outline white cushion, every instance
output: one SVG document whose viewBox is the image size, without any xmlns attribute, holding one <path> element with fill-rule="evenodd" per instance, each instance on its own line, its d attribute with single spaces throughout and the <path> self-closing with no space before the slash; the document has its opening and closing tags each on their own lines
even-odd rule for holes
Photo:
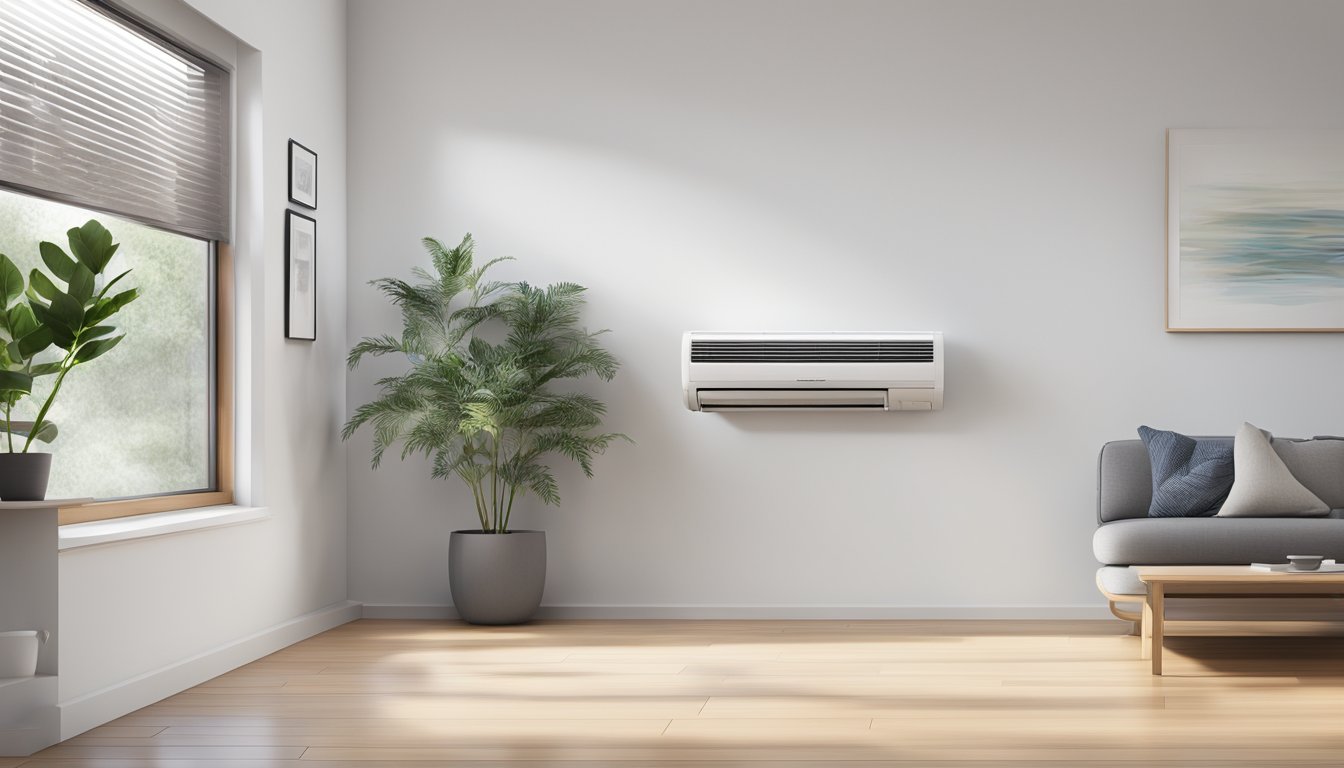
<svg viewBox="0 0 1344 768">
<path fill-rule="evenodd" d="M 1218 513 L 1218 517 L 1313 517 L 1329 514 L 1329 507 L 1296 479 L 1272 446 L 1266 434 L 1249 423 L 1244 423 L 1236 434 L 1233 453 L 1235 479 L 1229 495 Z"/>
</svg>

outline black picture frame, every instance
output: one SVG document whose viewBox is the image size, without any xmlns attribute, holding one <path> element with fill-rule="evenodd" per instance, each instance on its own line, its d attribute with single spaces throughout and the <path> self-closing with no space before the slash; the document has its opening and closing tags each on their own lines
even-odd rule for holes
<svg viewBox="0 0 1344 768">
<path fill-rule="evenodd" d="M 299 212 L 287 209 L 285 223 L 285 335 L 287 339 L 307 341 L 315 341 L 317 336 L 317 224 L 315 219 Z"/>
<path fill-rule="evenodd" d="M 317 210 L 317 169 L 318 157 L 317 153 L 291 138 L 288 143 L 288 198 L 290 202 L 312 210 Z M 296 168 L 296 158 L 298 163 Z"/>
</svg>

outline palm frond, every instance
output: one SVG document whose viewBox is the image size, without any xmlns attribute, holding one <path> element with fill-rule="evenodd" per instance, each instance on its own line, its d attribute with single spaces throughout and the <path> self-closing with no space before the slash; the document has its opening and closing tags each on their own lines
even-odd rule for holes
<svg viewBox="0 0 1344 768">
<path fill-rule="evenodd" d="M 495 265 L 507 261 L 514 261 L 513 257 L 496 257 L 488 261 L 467 274 L 465 283 L 466 287 L 476 291 L 482 290 L 480 281 L 486 272 Z M 492 284 L 486 283 L 487 286 Z"/>
<path fill-rule="evenodd" d="M 531 492 L 547 505 L 556 506 L 561 502 L 557 483 L 553 473 L 547 466 L 533 462 L 506 464 L 501 470 L 501 474 L 510 486 Z"/>
<path fill-rule="evenodd" d="M 584 430 L 598 426 L 605 411 L 604 404 L 592 396 L 582 393 L 573 393 L 561 395 L 549 396 L 536 402 L 535 407 L 525 418 L 519 420 L 518 427 L 525 430 L 538 430 L 552 428 L 561 428 Z"/>
<path fill-rule="evenodd" d="M 479 276 L 474 277 L 472 268 L 474 249 L 474 240 L 469 232 L 456 247 L 449 249 L 437 240 L 430 237 L 423 238 L 422 243 L 429 253 L 439 279 L 438 288 L 445 303 L 463 291 L 470 289 Z"/>
<path fill-rule="evenodd" d="M 347 367 L 352 370 L 357 367 L 362 358 L 367 355 L 378 356 L 394 353 L 405 353 L 401 340 L 389 335 L 373 337 L 366 337 L 356 344 L 351 350 L 347 359 Z"/>
</svg>

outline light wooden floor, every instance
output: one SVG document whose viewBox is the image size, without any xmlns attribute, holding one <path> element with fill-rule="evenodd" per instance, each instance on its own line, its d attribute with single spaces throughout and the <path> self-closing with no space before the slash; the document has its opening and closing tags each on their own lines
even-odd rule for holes
<svg viewBox="0 0 1344 768">
<path fill-rule="evenodd" d="M 24 760 L 0 761 L 0 768 L 71 766 L 213 768 L 480 765 L 694 765 L 821 766 L 837 764 L 983 766 L 1040 765 L 1339 765 L 1344 762 L 1344 638 L 1171 638 L 1168 644 L 1170 677 L 1153 678 L 1121 622 L 549 622 L 515 628 L 481 628 L 441 622 L 362 621 L 337 628 Z"/>
</svg>

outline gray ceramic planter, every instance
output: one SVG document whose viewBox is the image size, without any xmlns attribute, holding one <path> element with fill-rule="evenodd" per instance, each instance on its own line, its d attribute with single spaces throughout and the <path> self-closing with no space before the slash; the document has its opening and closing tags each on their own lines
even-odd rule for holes
<svg viewBox="0 0 1344 768">
<path fill-rule="evenodd" d="M 39 501 L 45 499 L 52 457 L 49 453 L 6 453 L 0 453 L 0 501 Z"/>
<path fill-rule="evenodd" d="M 539 607 L 544 589 L 546 569 L 546 544 L 544 531 L 514 531 L 504 534 L 483 533 L 479 531 L 454 531 L 450 538 L 449 563 L 450 589 L 455 608 L 462 620 L 473 624 L 496 625 L 516 624 L 528 621 Z"/>
</svg>

